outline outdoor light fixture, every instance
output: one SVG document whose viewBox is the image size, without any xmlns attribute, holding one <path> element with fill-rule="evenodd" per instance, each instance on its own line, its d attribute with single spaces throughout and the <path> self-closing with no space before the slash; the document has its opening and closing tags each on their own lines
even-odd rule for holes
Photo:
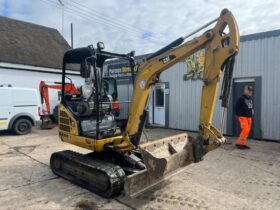
<svg viewBox="0 0 280 210">
<path fill-rule="evenodd" d="M 105 49 L 105 46 L 103 42 L 98 42 L 97 45 L 98 49 L 101 50 Z"/>
</svg>

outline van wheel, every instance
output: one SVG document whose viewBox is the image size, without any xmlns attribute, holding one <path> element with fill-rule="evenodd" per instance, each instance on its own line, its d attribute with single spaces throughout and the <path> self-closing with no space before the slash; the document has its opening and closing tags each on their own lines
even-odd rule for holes
<svg viewBox="0 0 280 210">
<path fill-rule="evenodd" d="M 32 129 L 32 124 L 30 120 L 23 118 L 17 120 L 16 121 L 13 126 L 13 130 L 15 134 L 22 135 L 24 135 L 30 133 Z"/>
</svg>

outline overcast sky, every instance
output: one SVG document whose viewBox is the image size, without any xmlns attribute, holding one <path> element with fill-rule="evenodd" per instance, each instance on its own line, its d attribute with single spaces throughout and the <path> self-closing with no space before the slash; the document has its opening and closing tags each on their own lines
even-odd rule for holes
<svg viewBox="0 0 280 210">
<path fill-rule="evenodd" d="M 179 37 L 187 34 L 202 25 L 218 16 L 223 8 L 227 8 L 233 12 L 238 23 L 241 35 L 249 34 L 271 30 L 280 29 L 280 1 L 276 0 L 173 0 L 60 0 L 64 5 L 64 36 L 70 44 L 70 23 L 74 24 L 74 47 L 88 46 L 102 40 L 105 44 L 107 50 L 125 53 L 135 49 L 137 55 L 152 52 Z M 62 7 L 58 0 L 0 0 L 0 9 L 1 15 L 50 27 L 55 28 L 62 33 Z"/>
</svg>

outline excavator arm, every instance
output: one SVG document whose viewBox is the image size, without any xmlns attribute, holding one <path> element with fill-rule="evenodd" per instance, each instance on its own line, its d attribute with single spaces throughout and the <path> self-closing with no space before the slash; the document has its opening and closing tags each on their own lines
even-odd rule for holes
<svg viewBox="0 0 280 210">
<path fill-rule="evenodd" d="M 61 84 L 56 82 L 53 84 L 48 84 L 44 81 L 41 81 L 39 85 L 39 88 L 41 100 L 42 107 L 43 106 L 44 102 L 46 107 L 47 108 L 43 109 L 43 113 L 46 114 L 50 114 L 50 108 L 49 93 L 49 89 L 53 89 L 60 90 L 62 89 L 62 85 Z M 65 92 L 72 94 L 79 94 L 79 92 L 77 88 L 71 83 L 66 83 L 64 88 Z"/>
<path fill-rule="evenodd" d="M 201 28 L 201 29 L 215 22 L 216 22 L 215 26 L 201 35 L 180 45 L 188 37 L 181 37 L 166 47 L 153 54 L 144 62 L 140 64 L 139 70 L 135 79 L 134 90 L 126 129 L 124 133 L 123 141 L 116 146 L 120 151 L 130 150 L 139 144 L 145 117 L 145 110 L 151 86 L 156 82 L 160 74 L 161 73 L 173 65 L 181 61 L 196 52 L 203 49 L 205 50 L 205 68 L 203 72 L 203 86 L 202 90 L 200 114 L 199 125 L 199 134 L 198 138 L 205 141 L 210 139 L 217 146 L 221 144 L 225 142 L 225 139 L 219 131 L 212 125 L 212 121 L 217 98 L 220 79 L 222 75 L 224 66 L 229 59 L 235 56 L 239 48 L 239 33 L 237 25 L 232 13 L 228 10 L 224 9 L 218 18 Z M 215 148 L 216 146 L 209 145 L 209 150 Z"/>
<path fill-rule="evenodd" d="M 41 102 L 42 112 L 41 118 L 42 122 L 41 127 L 43 129 L 50 129 L 54 127 L 55 127 L 56 124 L 53 123 L 50 117 L 51 113 L 50 106 L 49 89 L 53 89 L 61 91 L 62 87 L 61 83 L 57 82 L 55 82 L 52 84 L 50 84 L 44 81 L 41 81 L 39 84 L 39 89 Z M 64 86 L 64 90 L 66 93 L 78 95 L 79 94 L 79 90 L 73 85 L 71 80 L 70 79 L 71 83 L 66 83 Z"/>
</svg>

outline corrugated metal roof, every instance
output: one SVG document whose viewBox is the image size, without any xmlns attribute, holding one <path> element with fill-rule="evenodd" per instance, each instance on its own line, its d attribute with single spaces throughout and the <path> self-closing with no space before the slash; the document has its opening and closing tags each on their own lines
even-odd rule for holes
<svg viewBox="0 0 280 210">
<path fill-rule="evenodd" d="M 279 30 L 275 30 L 263 32 L 257 33 L 246 35 L 242 35 L 240 38 L 241 42 L 245 41 L 249 41 L 254 40 L 267 38 L 272 37 L 280 36 L 280 30 L 278 29 Z"/>
</svg>

